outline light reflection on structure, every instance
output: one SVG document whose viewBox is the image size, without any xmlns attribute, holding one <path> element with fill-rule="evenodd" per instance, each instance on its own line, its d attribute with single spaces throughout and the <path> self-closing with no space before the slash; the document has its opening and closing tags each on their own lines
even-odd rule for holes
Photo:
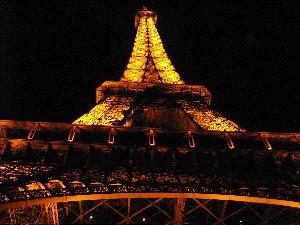
<svg viewBox="0 0 300 225">
<path fill-rule="evenodd" d="M 129 62 L 120 81 L 120 82 L 105 81 L 96 91 L 96 101 L 97 105 L 88 112 L 74 121 L 73 124 L 97 125 L 114 126 L 112 125 L 123 126 L 155 126 L 163 127 L 174 130 L 189 129 L 196 129 L 188 125 L 183 125 L 179 122 L 185 123 L 187 120 L 191 124 L 196 123 L 200 130 L 231 131 L 246 131 L 233 122 L 227 119 L 219 113 L 209 108 L 211 95 L 207 89 L 203 86 L 189 85 L 185 85 L 173 66 L 166 53 L 155 25 L 157 20 L 157 16 L 154 12 L 144 9 L 136 15 L 135 21 L 137 32 L 133 49 Z M 172 122 L 169 115 L 172 115 L 172 121 L 178 125 L 169 126 Z M 163 106 L 159 103 L 164 97 Z M 168 122 L 160 122 L 158 120 L 163 120 Z M 149 121 L 147 123 L 140 121 Z M 148 99 L 152 99 L 151 103 Z"/>
<path fill-rule="evenodd" d="M 124 111 L 128 110 L 130 106 L 130 104 L 133 100 L 133 98 L 127 97 L 123 97 L 113 96 L 107 98 L 100 104 L 96 105 L 93 109 L 88 112 L 90 113 L 85 114 L 77 119 L 74 123 L 75 124 L 99 125 L 112 125 L 117 122 L 121 121 L 124 117 Z"/>
<path fill-rule="evenodd" d="M 149 82 L 154 83 L 177 84 L 184 84 L 168 57 L 166 53 L 159 35 L 157 30 L 155 26 L 154 18 L 156 18 L 156 14 L 150 11 L 141 11 L 136 15 L 137 32 L 133 49 L 129 62 L 121 80 L 125 82 Z"/>
<path fill-rule="evenodd" d="M 204 129 L 206 130 L 227 131 L 247 131 L 244 129 L 239 127 L 238 125 L 231 121 L 227 119 L 219 113 L 213 110 L 209 109 L 207 105 L 193 102 L 184 101 L 180 101 L 180 104 L 185 111 Z"/>
</svg>

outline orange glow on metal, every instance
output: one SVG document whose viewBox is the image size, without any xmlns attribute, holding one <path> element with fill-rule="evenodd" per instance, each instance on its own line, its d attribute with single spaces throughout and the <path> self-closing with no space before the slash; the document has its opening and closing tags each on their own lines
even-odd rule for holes
<svg viewBox="0 0 300 225">
<path fill-rule="evenodd" d="M 219 113 L 215 111 L 210 109 L 207 105 L 201 104 L 192 105 L 194 103 L 183 100 L 179 101 L 178 102 L 188 115 L 189 114 L 204 130 L 221 131 L 247 131 L 236 124 L 230 120 L 227 119 Z"/>
<path fill-rule="evenodd" d="M 155 83 L 178 84 L 184 84 L 168 57 L 166 53 L 159 35 L 155 25 L 154 18 L 146 14 L 142 14 L 141 18 L 139 20 L 139 24 L 137 28 L 137 32 L 133 49 L 129 62 L 120 81 L 131 82 L 150 82 Z"/>
<path fill-rule="evenodd" d="M 133 50 L 126 68 L 123 75 L 120 80 L 120 83 L 153 83 L 157 84 L 159 83 L 173 85 L 184 84 L 168 57 L 166 53 L 155 25 L 157 18 L 154 12 L 146 10 L 141 10 L 136 16 L 135 24 L 137 29 Z M 73 124 L 98 125 L 103 125 L 110 126 L 118 124 L 124 119 L 124 113 L 128 111 L 135 97 L 122 97 L 117 94 L 113 96 L 103 96 L 101 102 L 88 112 L 73 122 Z M 213 110 L 209 109 L 208 105 L 195 103 L 184 100 L 179 100 L 178 103 L 185 112 L 197 123 L 205 130 L 220 131 L 247 131 L 228 119 Z M 154 138 L 154 134 L 150 134 L 148 143 L 155 144 Z M 125 121 L 124 126 L 131 126 L 130 121 Z M 191 144 L 193 147 L 192 139 L 189 139 Z M 119 84 L 115 87 L 119 90 Z"/>
<path fill-rule="evenodd" d="M 129 109 L 130 105 L 130 104 L 133 100 L 133 98 L 128 97 L 124 97 L 110 96 L 112 97 L 107 97 L 102 103 L 98 104 L 93 108 L 86 114 L 83 115 L 73 122 L 73 124 L 99 125 L 105 125 L 110 126 L 117 122 L 120 122 L 124 117 L 124 111 Z"/>
</svg>

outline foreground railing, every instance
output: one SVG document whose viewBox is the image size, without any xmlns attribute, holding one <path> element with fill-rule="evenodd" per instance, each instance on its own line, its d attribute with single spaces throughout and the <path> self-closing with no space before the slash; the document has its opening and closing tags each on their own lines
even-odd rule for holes
<svg viewBox="0 0 300 225">
<path fill-rule="evenodd" d="M 280 200 L 294 201 L 299 202 L 300 198 L 300 188 L 290 188 L 290 189 L 274 187 L 274 188 L 259 187 L 251 188 L 246 187 L 232 188 L 227 187 L 183 186 L 174 186 L 158 185 L 154 186 L 146 185 L 137 186 L 113 185 L 104 185 L 97 187 L 86 187 L 58 188 L 54 189 L 27 191 L 29 190 L 15 192 L 11 193 L 0 193 L 0 204 L 12 202 L 44 198 L 79 195 L 104 194 L 127 193 L 185 193 L 208 194 L 233 195 L 242 196 L 277 199 Z"/>
</svg>

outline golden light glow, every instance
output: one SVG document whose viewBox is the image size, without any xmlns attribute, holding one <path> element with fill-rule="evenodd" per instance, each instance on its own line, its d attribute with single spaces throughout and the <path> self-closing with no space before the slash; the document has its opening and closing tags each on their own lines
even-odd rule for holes
<svg viewBox="0 0 300 225">
<path fill-rule="evenodd" d="M 120 122 L 124 117 L 124 111 L 128 110 L 132 101 L 133 101 L 133 98 L 127 97 L 109 96 L 111 97 L 107 97 L 104 101 L 99 104 L 98 104 L 87 113 L 83 115 L 73 122 L 73 124 L 99 125 L 106 125 L 110 126 L 117 122 Z"/>
<path fill-rule="evenodd" d="M 157 30 L 155 24 L 157 18 L 155 13 L 151 11 L 143 10 L 136 15 L 135 24 L 137 28 L 137 32 L 132 53 L 127 66 L 119 83 L 112 83 L 106 85 L 111 88 L 103 88 L 102 92 L 101 102 L 88 112 L 73 122 L 73 124 L 98 125 L 105 125 L 110 126 L 115 125 L 119 125 L 132 104 L 135 97 L 120 97 L 119 95 L 124 92 L 124 88 L 120 83 L 127 84 L 146 83 L 156 85 L 160 83 L 168 85 L 173 84 L 170 92 L 180 94 L 183 99 L 184 94 L 191 92 L 193 93 L 192 86 L 187 85 L 183 86 L 177 84 L 184 84 L 168 57 L 166 53 Z M 179 100 L 178 103 L 185 112 L 197 123 L 205 130 L 224 131 L 246 131 L 214 110 L 209 109 L 208 104 L 210 104 L 210 92 L 204 91 L 202 96 L 209 95 L 209 100 L 205 99 L 203 103 L 195 101 Z M 131 87 L 130 91 L 135 90 L 136 94 L 142 92 L 147 93 L 151 88 L 144 87 L 141 89 L 136 85 L 135 89 Z M 130 119 L 121 124 L 124 126 L 132 126 Z M 156 114 L 154 120 L 162 119 Z M 125 93 L 129 92 L 127 87 Z M 167 90 L 169 87 L 163 87 Z M 184 92 L 185 88 L 188 92 Z"/>
<path fill-rule="evenodd" d="M 224 131 L 246 131 L 245 129 L 241 128 L 236 124 L 230 120 L 227 119 L 219 113 L 213 110 L 209 109 L 207 105 L 202 104 L 190 102 L 183 100 L 178 101 L 178 102 L 185 111 L 205 130 Z"/>
<path fill-rule="evenodd" d="M 134 45 L 132 53 L 128 64 L 120 81 L 131 82 L 150 82 L 155 83 L 178 84 L 184 84 L 168 57 L 166 53 L 159 35 L 155 25 L 153 17 L 150 17 L 145 15 L 140 18 Z"/>
</svg>

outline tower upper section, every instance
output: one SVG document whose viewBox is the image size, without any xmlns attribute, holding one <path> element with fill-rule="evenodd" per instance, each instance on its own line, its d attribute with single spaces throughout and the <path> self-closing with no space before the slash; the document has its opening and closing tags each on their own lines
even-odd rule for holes
<svg viewBox="0 0 300 225">
<path fill-rule="evenodd" d="M 184 84 L 179 75 L 172 64 L 166 53 L 159 35 L 155 25 L 157 21 L 157 15 L 153 12 L 144 7 L 144 9 L 138 12 L 135 17 L 135 26 L 137 29 L 137 33 L 136 35 L 132 53 L 130 57 L 129 62 L 126 68 L 120 81 L 127 82 L 138 82 L 153 83 L 176 84 Z"/>
<path fill-rule="evenodd" d="M 204 85 L 186 85 L 175 70 L 164 49 L 155 25 L 158 17 L 155 13 L 144 8 L 136 14 L 135 21 L 137 32 L 132 53 L 130 57 L 129 62 L 119 82 L 107 81 L 100 85 L 96 90 L 96 106 L 73 122 L 73 124 L 98 125 L 126 127 L 138 127 L 144 129 L 149 127 L 162 129 L 170 131 L 178 130 L 193 130 L 198 131 L 207 130 L 230 131 L 245 131 L 233 122 L 227 119 L 216 111 L 209 108 L 211 100 L 211 95 Z"/>
</svg>

